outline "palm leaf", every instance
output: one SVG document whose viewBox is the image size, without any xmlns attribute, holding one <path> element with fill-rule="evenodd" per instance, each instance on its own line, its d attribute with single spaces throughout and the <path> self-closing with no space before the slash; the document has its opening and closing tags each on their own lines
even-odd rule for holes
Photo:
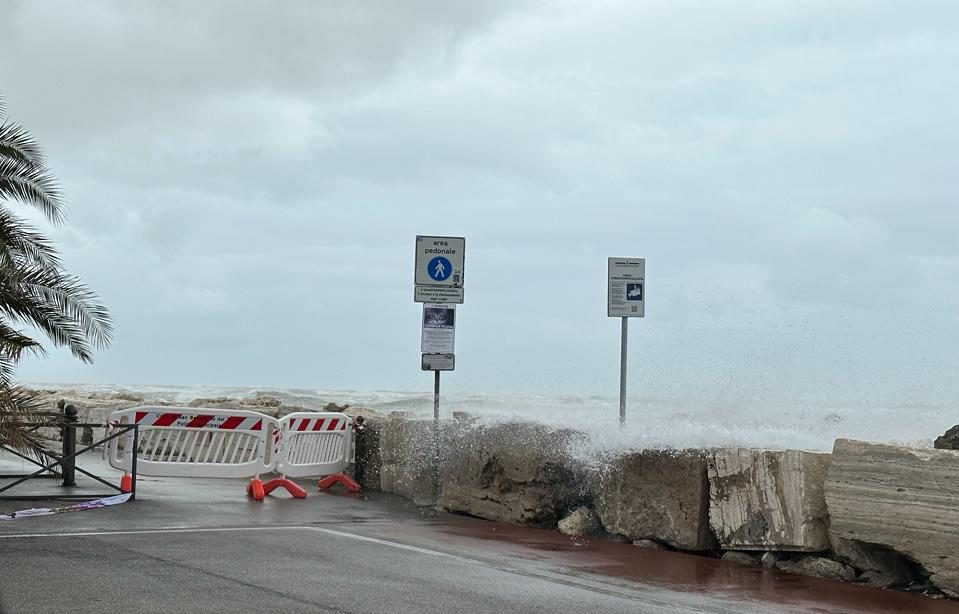
<svg viewBox="0 0 959 614">
<path fill-rule="evenodd" d="M 6 157 L 12 160 L 38 167 L 42 167 L 45 163 L 44 157 L 38 144 L 32 137 L 27 130 L 17 123 L 5 123 L 0 126 L 0 157 Z"/>
<path fill-rule="evenodd" d="M 0 385 L 0 443 L 22 452 L 31 452 L 40 460 L 48 455 L 44 439 L 40 433 L 28 427 L 32 424 L 46 424 L 52 427 L 60 426 L 62 416 L 46 409 L 35 392 L 3 381 Z"/>
<path fill-rule="evenodd" d="M 56 345 L 68 347 L 74 356 L 87 363 L 92 362 L 93 348 L 102 349 L 108 346 L 112 335 L 112 325 L 106 308 L 98 303 L 98 297 L 76 278 L 56 270 L 40 267 L 23 267 L 10 276 L 0 276 L 0 310 L 14 320 L 30 324 L 42 330 Z"/>
<path fill-rule="evenodd" d="M 23 221 L 5 209 L 0 208 L 0 268 L 4 269 L 4 274 L 10 274 L 13 266 L 22 265 L 35 265 L 58 269 L 62 266 L 59 255 L 50 241 Z"/>
<path fill-rule="evenodd" d="M 63 222 L 65 205 L 62 200 L 57 183 L 52 175 L 45 167 L 7 157 L 0 157 L 0 199 L 6 199 L 23 202 L 36 208 L 44 214 L 51 223 L 58 225 Z"/>
<path fill-rule="evenodd" d="M 8 325 L 7 323 L 0 320 L 0 356 L 8 357 L 12 363 L 18 363 L 26 352 L 31 352 L 41 355 L 45 353 L 40 343 Z M 2 372 L 2 364 L 0 364 L 0 380 L 8 376 Z M 7 381 L 12 378 L 12 370 Z"/>
</svg>

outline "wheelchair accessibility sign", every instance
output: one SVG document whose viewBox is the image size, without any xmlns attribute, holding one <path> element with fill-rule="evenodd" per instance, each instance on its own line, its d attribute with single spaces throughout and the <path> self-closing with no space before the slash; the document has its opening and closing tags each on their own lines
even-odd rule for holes
<svg viewBox="0 0 959 614">
<path fill-rule="evenodd" d="M 645 258 L 608 258 L 608 317 L 645 317 Z"/>
</svg>

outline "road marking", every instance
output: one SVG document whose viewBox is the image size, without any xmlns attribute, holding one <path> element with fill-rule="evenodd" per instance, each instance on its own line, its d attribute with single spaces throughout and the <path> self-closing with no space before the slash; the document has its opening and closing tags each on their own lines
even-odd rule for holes
<svg viewBox="0 0 959 614">
<path fill-rule="evenodd" d="M 323 528 L 313 527 L 306 527 L 311 530 L 319 532 L 362 541 L 378 544 L 428 555 L 458 559 L 466 561 L 473 562 L 472 560 L 447 553 L 409 545 L 391 541 Z"/>
<path fill-rule="evenodd" d="M 140 535 L 175 533 L 233 532 L 239 531 L 303 530 L 313 528 L 304 526 L 283 526 L 279 527 L 217 527 L 205 528 L 173 527 L 153 529 L 118 531 L 79 532 L 63 533 L 45 533 L 0 535 L 0 539 L 31 538 L 64 537 L 86 537 L 107 536 Z"/>
<path fill-rule="evenodd" d="M 310 526 L 280 526 L 278 527 L 217 527 L 203 528 L 175 527 L 122 531 L 108 531 L 53 533 L 14 534 L 0 535 L 0 539 L 68 537 L 98 537 L 165 534 L 227 532 L 252 531 L 307 530 L 356 540 L 434 556 L 468 560 L 458 556 L 442 552 L 382 539 L 364 536 L 358 534 Z"/>
</svg>

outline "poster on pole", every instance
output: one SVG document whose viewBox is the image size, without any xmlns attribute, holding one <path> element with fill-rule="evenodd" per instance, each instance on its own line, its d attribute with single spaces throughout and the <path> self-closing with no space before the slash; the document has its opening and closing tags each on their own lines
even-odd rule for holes
<svg viewBox="0 0 959 614">
<path fill-rule="evenodd" d="M 609 257 L 608 262 L 608 317 L 644 317 L 645 285 L 645 258 L 619 258 Z"/>
<path fill-rule="evenodd" d="M 434 303 L 425 303 L 423 309 L 421 348 L 421 354 L 454 354 L 455 325 L 455 304 L 447 303 L 440 304 Z"/>
</svg>

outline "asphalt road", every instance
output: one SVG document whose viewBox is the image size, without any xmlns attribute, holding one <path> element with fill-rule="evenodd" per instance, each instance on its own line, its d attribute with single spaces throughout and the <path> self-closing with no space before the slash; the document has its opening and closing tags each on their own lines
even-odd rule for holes
<svg viewBox="0 0 959 614">
<path fill-rule="evenodd" d="M 959 604 L 806 578 L 687 555 L 646 550 L 627 544 L 568 538 L 555 533 L 421 510 L 387 495 L 353 496 L 312 492 L 306 501 L 274 496 L 259 504 L 244 497 L 242 481 L 141 479 L 138 500 L 111 508 L 0 522 L 0 602 L 6 614 L 131 612 L 292 613 L 390 613 L 621 612 L 659 614 L 712 613 L 920 613 L 959 612 Z M 3 503 L 0 512 L 36 505 Z"/>
</svg>

